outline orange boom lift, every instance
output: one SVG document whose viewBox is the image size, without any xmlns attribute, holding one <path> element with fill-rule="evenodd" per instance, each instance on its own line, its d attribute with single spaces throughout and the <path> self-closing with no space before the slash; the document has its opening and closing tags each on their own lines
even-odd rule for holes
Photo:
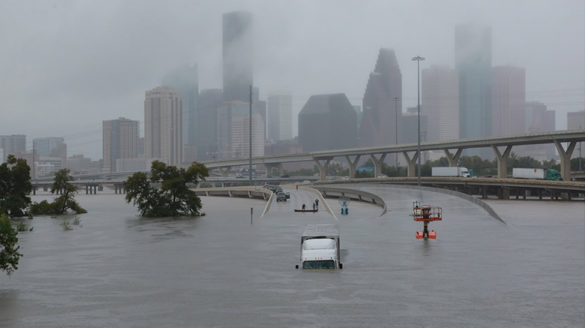
<svg viewBox="0 0 585 328">
<path fill-rule="evenodd" d="M 436 233 L 434 230 L 428 231 L 428 226 L 429 222 L 434 221 L 442 221 L 442 207 L 432 207 L 428 205 L 421 205 L 417 200 L 413 204 L 413 214 L 412 214 L 414 221 L 423 222 L 424 226 L 423 231 L 416 231 L 416 239 L 436 239 Z"/>
</svg>

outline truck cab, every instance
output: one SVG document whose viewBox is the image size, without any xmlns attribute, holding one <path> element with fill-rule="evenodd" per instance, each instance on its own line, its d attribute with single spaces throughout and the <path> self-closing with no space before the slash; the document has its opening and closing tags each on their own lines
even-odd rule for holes
<svg viewBox="0 0 585 328">
<path fill-rule="evenodd" d="M 332 224 L 311 224 L 306 227 L 304 232 L 301 237 L 301 245 L 300 268 L 307 270 L 331 270 L 342 269 L 342 264 L 340 261 L 340 239 L 338 229 Z M 296 265 L 297 270 L 300 265 Z"/>
</svg>

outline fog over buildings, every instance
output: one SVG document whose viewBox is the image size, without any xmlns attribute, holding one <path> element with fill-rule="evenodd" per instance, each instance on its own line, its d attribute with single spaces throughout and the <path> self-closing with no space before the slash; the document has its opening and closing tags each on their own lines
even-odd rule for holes
<svg viewBox="0 0 585 328">
<path fill-rule="evenodd" d="M 585 4 L 581 1 L 454 1 L 283 1 L 234 1 L 75 1 L 59 0 L 38 2 L 0 1 L 0 39 L 4 47 L 0 55 L 0 134 L 7 144 L 12 135 L 26 135 L 26 150 L 32 150 L 32 139 L 50 137 L 64 138 L 68 155 L 83 154 L 94 159 L 103 158 L 102 122 L 122 117 L 139 122 L 142 138 L 145 125 L 145 91 L 166 85 L 182 92 L 183 122 L 190 122 L 200 115 L 212 117 L 221 113 L 211 111 L 221 100 L 248 102 L 248 81 L 259 89 L 258 101 L 267 100 L 269 95 L 286 93 L 291 96 L 292 136 L 297 135 L 297 115 L 311 95 L 344 93 L 353 106 L 361 106 L 366 117 L 366 90 L 381 49 L 392 49 L 402 78 L 399 115 L 416 104 L 417 64 L 410 59 L 418 55 L 427 58 L 421 64 L 421 72 L 435 65 L 449 69 L 468 68 L 470 59 L 484 61 L 484 66 L 459 70 L 457 82 L 458 91 L 494 78 L 492 67 L 512 67 L 524 70 L 525 102 L 538 102 L 555 115 L 556 129 L 567 129 L 567 113 L 585 109 Z M 458 98 L 435 104 L 441 109 L 456 104 L 466 108 L 458 129 L 461 136 L 480 136 L 493 131 L 493 125 L 506 117 L 486 115 L 477 99 L 459 92 Z M 194 123 L 184 123 L 204 132 L 204 137 L 181 127 L 183 143 L 194 147 L 189 154 L 217 156 L 221 140 L 216 140 L 219 126 L 198 126 Z M 492 88 L 481 91 L 482 101 L 493 102 L 497 99 L 511 108 L 521 108 L 511 93 L 507 98 Z M 540 128 L 540 118 L 527 113 L 524 122 L 529 127 Z M 171 73 L 184 66 L 192 70 L 187 79 Z M 465 123 L 469 115 L 483 115 L 483 125 L 475 127 L 476 121 Z M 471 30 L 484 37 L 465 40 L 465 34 Z M 195 111 L 190 101 L 206 104 Z M 457 30 L 473 22 L 477 29 Z M 429 129 L 436 122 L 428 112 Z M 265 125 L 264 137 L 273 132 Z M 226 44 L 241 50 L 229 52 Z M 264 103 L 264 123 L 269 114 Z M 239 152 L 245 151 L 247 145 L 239 145 Z M 262 116 L 262 105 L 254 111 Z M 465 72 L 473 72 L 471 82 Z M 229 129 L 244 125 L 244 120 Z"/>
</svg>

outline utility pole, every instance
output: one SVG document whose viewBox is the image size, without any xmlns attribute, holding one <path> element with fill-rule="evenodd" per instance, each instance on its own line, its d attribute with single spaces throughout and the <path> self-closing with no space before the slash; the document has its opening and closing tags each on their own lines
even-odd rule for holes
<svg viewBox="0 0 585 328">
<path fill-rule="evenodd" d="M 412 58 L 413 61 L 417 61 L 417 96 L 418 118 L 417 120 L 418 124 L 418 128 L 417 133 L 418 137 L 417 150 L 418 163 L 417 178 L 417 185 L 420 186 L 421 184 L 421 148 L 420 144 L 421 140 L 420 131 L 420 61 L 425 60 L 425 57 L 417 56 Z"/>
<path fill-rule="evenodd" d="M 398 132 L 397 128 L 398 124 L 398 102 L 399 98 L 398 97 L 394 97 L 395 107 L 395 142 L 397 146 L 398 144 Z M 396 152 L 395 154 L 395 162 L 396 174 L 398 177 L 398 156 Z"/>
<path fill-rule="evenodd" d="M 252 186 L 252 106 L 253 90 L 252 85 L 250 85 L 249 104 L 249 185 Z"/>
</svg>

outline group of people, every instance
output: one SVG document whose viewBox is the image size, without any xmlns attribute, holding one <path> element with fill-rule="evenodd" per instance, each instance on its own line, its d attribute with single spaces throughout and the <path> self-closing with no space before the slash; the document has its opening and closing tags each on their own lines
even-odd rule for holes
<svg viewBox="0 0 585 328">
<path fill-rule="evenodd" d="M 313 210 L 318 210 L 318 208 L 319 200 L 317 199 L 316 198 L 312 205 L 313 206 Z M 306 208 L 306 206 L 303 202 L 302 207 L 303 210 L 307 209 Z"/>
</svg>

